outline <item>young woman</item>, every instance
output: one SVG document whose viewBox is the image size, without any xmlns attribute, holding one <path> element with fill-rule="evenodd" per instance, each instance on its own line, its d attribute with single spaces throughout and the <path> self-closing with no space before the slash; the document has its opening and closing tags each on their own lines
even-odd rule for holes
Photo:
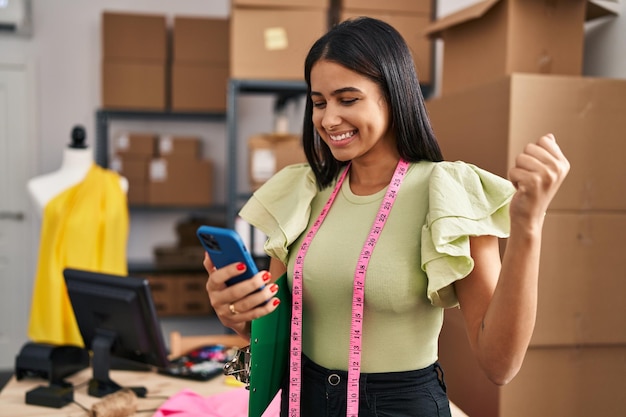
<svg viewBox="0 0 626 417">
<path fill-rule="evenodd" d="M 289 376 L 283 389 L 282 416 L 450 416 L 450 410 L 437 354 L 437 345 L 445 308 L 461 306 L 472 349 L 485 374 L 496 384 L 506 384 L 516 375 L 522 363 L 535 324 L 538 272 L 542 225 L 549 204 L 569 170 L 569 163 L 550 133 L 529 144 L 516 159 L 506 180 L 465 162 L 446 162 L 443 158 L 428 119 L 410 51 L 397 31 L 384 22 L 369 18 L 359 18 L 339 24 L 313 44 L 304 64 L 308 94 L 304 119 L 303 142 L 309 163 L 286 167 L 258 190 L 241 211 L 242 217 L 269 235 L 265 247 L 271 258 L 269 271 L 262 271 L 250 280 L 228 287 L 223 282 L 242 272 L 238 263 L 216 270 L 208 257 L 203 262 L 210 276 L 206 286 L 212 305 L 223 324 L 248 337 L 251 320 L 273 312 L 279 303 L 273 281 L 286 271 L 296 306 Z M 508 237 L 506 250 L 501 260 L 497 238 Z"/>
</svg>

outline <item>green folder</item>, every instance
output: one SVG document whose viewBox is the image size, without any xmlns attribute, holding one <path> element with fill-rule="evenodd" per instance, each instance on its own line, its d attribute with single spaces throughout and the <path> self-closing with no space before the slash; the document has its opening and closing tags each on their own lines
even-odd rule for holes
<svg viewBox="0 0 626 417">
<path fill-rule="evenodd" d="M 288 368 L 288 361 L 290 334 L 291 308 L 291 295 L 285 273 L 276 282 L 279 287 L 276 296 L 282 301 L 274 312 L 253 321 L 251 325 L 250 356 L 250 376 L 249 417 L 260 417 L 277 394 L 280 388 Z"/>
</svg>

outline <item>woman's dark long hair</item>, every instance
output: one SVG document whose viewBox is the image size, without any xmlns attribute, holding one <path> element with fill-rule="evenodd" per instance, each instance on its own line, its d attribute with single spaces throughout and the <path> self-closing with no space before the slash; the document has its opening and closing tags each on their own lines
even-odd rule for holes
<svg viewBox="0 0 626 417">
<path fill-rule="evenodd" d="M 311 96 L 311 68 L 320 60 L 328 60 L 339 64 L 370 79 L 379 86 L 391 110 L 391 121 L 397 142 L 398 151 L 401 157 L 410 162 L 416 162 L 421 160 L 441 161 L 443 157 L 429 121 L 411 53 L 401 35 L 391 26 L 383 21 L 366 17 L 359 17 L 339 23 L 317 40 L 310 50 L 305 61 L 305 78 L 307 85 L 307 94 L 303 127 L 303 144 L 305 153 L 317 180 L 320 190 L 332 183 L 343 166 L 348 163 L 336 160 L 327 145 L 322 141 L 313 124 L 312 117 L 313 108 Z"/>
</svg>

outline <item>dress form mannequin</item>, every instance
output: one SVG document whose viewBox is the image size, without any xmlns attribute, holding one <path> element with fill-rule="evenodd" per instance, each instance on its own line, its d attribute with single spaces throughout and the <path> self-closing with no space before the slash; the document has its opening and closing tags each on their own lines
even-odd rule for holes
<svg viewBox="0 0 626 417">
<path fill-rule="evenodd" d="M 28 182 L 27 187 L 33 201 L 38 209 L 39 213 L 43 213 L 44 208 L 49 201 L 61 192 L 79 183 L 86 175 L 94 163 L 92 150 L 86 145 L 85 141 L 86 137 L 84 128 L 80 126 L 75 126 L 72 131 L 71 138 L 71 143 L 64 150 L 62 162 L 60 169 L 54 172 L 33 178 Z M 121 187 L 125 193 L 128 189 L 128 182 L 126 178 L 120 176 L 121 182 Z"/>
<path fill-rule="evenodd" d="M 26 187 L 39 212 L 41 223 L 37 268 L 33 290 L 28 335 L 31 340 L 38 343 L 82 346 L 83 340 L 73 315 L 73 310 L 64 285 L 63 270 L 67 267 L 125 275 L 127 271 L 126 248 L 129 226 L 126 192 L 128 185 L 127 180 L 115 172 L 98 166 L 94 163 L 91 150 L 85 145 L 85 130 L 79 126 L 73 128 L 71 144 L 64 149 L 61 167 L 57 171 L 30 180 Z"/>
</svg>

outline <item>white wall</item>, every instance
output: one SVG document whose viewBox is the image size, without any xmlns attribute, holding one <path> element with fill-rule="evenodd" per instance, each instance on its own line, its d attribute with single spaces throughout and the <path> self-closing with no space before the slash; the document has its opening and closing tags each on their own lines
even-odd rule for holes
<svg viewBox="0 0 626 417">
<path fill-rule="evenodd" d="M 618 17 L 610 17 L 601 19 L 589 25 L 586 32 L 583 73 L 587 76 L 617 78 L 626 79 L 626 0 L 619 0 L 617 9 L 620 13 Z"/>
</svg>

